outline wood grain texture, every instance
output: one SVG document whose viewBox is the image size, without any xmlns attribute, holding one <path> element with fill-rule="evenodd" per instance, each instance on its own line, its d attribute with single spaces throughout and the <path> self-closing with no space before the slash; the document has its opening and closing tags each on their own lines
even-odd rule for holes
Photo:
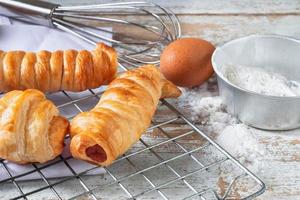
<svg viewBox="0 0 300 200">
<path fill-rule="evenodd" d="M 246 0 L 228 0 L 224 1 L 220 0 L 184 0 L 186 1 L 178 0 L 173 0 L 169 1 L 165 0 L 152 0 L 151 2 L 164 6 L 170 9 L 177 14 L 186 15 L 208 14 L 212 15 L 219 14 L 239 14 L 243 15 L 250 14 L 264 14 L 299 14 L 300 6 L 300 0 L 254 0 L 250 1 Z M 64 5 L 81 5 L 82 3 L 87 4 L 97 4 L 102 3 L 123 2 L 119 0 L 88 0 L 84 1 L 80 0 L 75 1 L 73 0 L 47 0 L 50 2 L 59 4 Z M 134 0 L 127 0 L 130 1 L 136 1 Z"/>
<path fill-rule="evenodd" d="M 251 1 L 247 0 L 229 0 L 225 1 L 217 0 L 189 0 L 185 1 L 177 0 L 170 1 L 152 0 L 152 2 L 158 3 L 171 9 L 179 15 L 179 19 L 182 25 L 183 36 L 201 37 L 210 41 L 216 45 L 220 45 L 226 41 L 251 34 L 281 34 L 300 38 L 300 0 L 255 0 Z M 255 172 L 266 183 L 267 189 L 265 193 L 256 199 L 262 200 L 275 199 L 285 199 L 289 200 L 300 199 L 300 175 L 299 171 L 300 159 L 300 140 L 291 139 L 283 135 L 279 136 L 276 132 L 272 134 L 258 134 L 259 142 L 263 144 L 270 157 L 262 162 L 263 170 Z M 119 186 L 115 184 L 110 187 L 101 188 L 101 185 L 107 182 L 112 181 L 110 176 L 106 174 L 95 177 L 83 177 L 90 187 L 100 186 L 99 190 L 95 194 L 103 199 L 126 199 L 127 195 Z M 56 189 L 61 196 L 67 198 L 82 192 L 82 187 L 77 180 L 70 180 L 64 184 L 60 184 Z M 52 2 L 67 5 L 91 4 L 95 3 L 118 2 L 110 0 L 49 0 Z M 168 125 L 165 129 L 173 136 L 179 135 L 191 129 L 179 121 L 175 124 Z M 170 198 L 177 199 L 184 193 L 190 192 L 183 189 L 183 185 L 178 184 L 166 188 L 164 192 L 168 194 Z M 167 158 L 181 151 L 172 144 L 167 144 L 154 150 L 161 155 Z M 149 187 L 143 178 L 138 177 L 126 185 L 133 192 L 141 191 Z M 0 198 L 5 199 L 19 194 L 11 182 L 5 185 L 0 187 Z M 156 130 L 150 132 L 142 137 L 149 144 L 158 143 L 166 138 L 160 131 Z M 189 149 L 198 146 L 204 142 L 197 135 L 193 135 L 183 139 L 179 142 Z M 226 176 L 226 169 L 221 174 L 216 173 L 212 178 L 212 184 L 218 183 L 218 190 L 224 194 L 224 185 L 228 185 L 228 180 L 222 176 Z M 209 175 L 200 173 L 186 180 L 200 190 L 202 180 L 208 179 Z M 119 164 L 110 168 L 119 176 L 123 176 L 133 171 L 131 166 Z M 171 118 L 170 112 L 163 107 L 159 107 L 154 122 L 160 122 Z M 147 164 L 158 161 L 150 154 L 145 154 L 135 161 L 141 167 Z M 31 196 L 32 199 L 50 199 L 55 197 L 50 189 Z M 158 170 L 150 174 L 158 184 L 161 177 L 167 179 L 172 176 L 163 170 Z M 36 188 L 46 183 L 41 181 L 32 181 L 20 186 L 27 191 Z M 194 168 L 193 164 L 186 161 L 175 164 L 180 169 L 185 167 Z M 129 151 L 134 151 L 143 147 L 140 142 Z M 139 20 L 143 21 L 145 17 L 140 15 Z M 148 199 L 151 197 L 147 196 L 141 199 Z M 295 132 L 300 135 L 300 130 Z M 213 133 L 207 133 L 213 137 Z M 205 127 L 200 126 L 204 131 Z M 155 198 L 159 198 L 158 194 Z"/>
<path fill-rule="evenodd" d="M 298 38 L 300 38 L 300 26 L 295 25 L 300 23 L 300 16 L 294 16 L 288 15 L 286 16 L 222 16 L 180 16 L 179 19 L 181 23 L 184 36 L 189 36 L 205 38 L 206 39 L 217 45 L 221 45 L 222 43 L 239 37 L 246 36 L 252 34 L 277 34 L 286 35 Z"/>
</svg>

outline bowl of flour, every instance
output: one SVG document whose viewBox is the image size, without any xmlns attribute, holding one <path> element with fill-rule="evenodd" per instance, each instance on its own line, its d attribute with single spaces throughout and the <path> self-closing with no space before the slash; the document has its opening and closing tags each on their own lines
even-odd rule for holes
<svg viewBox="0 0 300 200">
<path fill-rule="evenodd" d="M 258 128 L 268 130 L 286 130 L 300 128 L 300 41 L 290 37 L 275 35 L 252 35 L 233 40 L 217 47 L 212 57 L 212 61 L 213 67 L 217 75 L 220 94 L 223 98 L 227 106 L 227 110 L 234 115 L 245 124 Z"/>
</svg>

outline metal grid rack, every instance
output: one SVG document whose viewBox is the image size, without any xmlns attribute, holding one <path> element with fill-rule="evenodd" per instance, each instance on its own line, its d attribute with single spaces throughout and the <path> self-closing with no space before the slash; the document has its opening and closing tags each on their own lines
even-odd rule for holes
<svg viewBox="0 0 300 200">
<path fill-rule="evenodd" d="M 85 175 L 99 166 L 94 166 L 78 174 L 70 161 L 73 157 L 65 157 L 61 156 L 57 159 L 44 165 L 33 164 L 33 170 L 27 171 L 16 176 L 13 176 L 4 160 L 0 160 L 0 166 L 6 171 L 8 178 L 0 180 L 0 190 L 8 184 L 17 191 L 11 199 L 35 199 L 35 194 L 47 191 L 54 196 L 49 199 L 110 199 L 110 194 L 108 193 L 113 191 L 116 195 L 120 194 L 120 199 L 215 199 L 253 199 L 264 192 L 265 186 L 263 182 L 241 164 L 233 157 L 212 140 L 195 125 L 166 100 L 161 100 L 161 107 L 164 107 L 170 114 L 170 118 L 159 122 L 154 121 L 152 126 L 147 130 L 159 132 L 163 136 L 154 144 L 148 141 L 145 135 L 140 139 L 139 144 L 134 145 L 132 149 L 125 155 L 121 157 L 108 167 L 104 167 L 106 174 L 102 175 Z M 85 102 L 93 98 L 96 102 L 104 91 L 89 90 L 84 92 L 86 95 L 76 98 L 64 91 L 61 92 L 68 101 L 59 105 L 60 110 L 71 105 L 77 113 L 89 109 L 81 107 Z M 68 168 L 72 175 L 67 177 L 56 179 L 49 179 L 44 175 L 43 170 L 59 163 L 63 164 Z M 30 189 L 26 188 L 26 181 L 17 180 L 33 173 L 39 173 L 40 179 L 32 182 L 41 181 L 40 187 Z M 174 136 L 168 130 L 168 126 L 174 124 L 174 122 L 180 122 L 186 127 L 187 131 Z M 228 166 L 223 169 L 227 170 L 227 184 L 223 185 L 223 191 L 220 191 L 220 183 L 209 179 L 215 177 L 216 180 L 220 180 L 222 166 L 227 163 Z M 187 138 L 192 136 L 195 140 L 195 137 L 202 141 L 202 145 L 193 145 L 187 146 L 181 142 L 182 139 Z M 160 149 L 166 146 L 178 149 L 172 155 L 163 153 Z M 67 184 L 72 192 L 72 196 L 65 196 L 65 192 L 60 191 L 60 187 L 66 187 Z M 156 162 L 151 161 L 147 158 L 152 157 L 156 159 Z M 74 190 L 72 184 L 78 184 Z M 240 193 L 236 192 L 240 188 L 242 188 Z M 97 184 L 90 184 L 96 180 Z M 74 116 L 66 116 L 70 119 Z M 159 174 L 163 174 L 163 177 L 159 177 Z M 120 65 L 125 70 L 124 66 Z"/>
</svg>

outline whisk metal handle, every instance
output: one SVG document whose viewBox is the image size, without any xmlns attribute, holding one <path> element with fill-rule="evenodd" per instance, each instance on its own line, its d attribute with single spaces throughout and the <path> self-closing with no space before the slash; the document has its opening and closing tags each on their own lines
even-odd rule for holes
<svg viewBox="0 0 300 200">
<path fill-rule="evenodd" d="M 28 23 L 41 24 L 39 25 L 53 26 L 51 18 L 53 12 L 59 5 L 51 3 L 41 1 L 37 0 L 0 0 L 0 15 L 3 15 L 17 20 L 24 21 Z"/>
</svg>

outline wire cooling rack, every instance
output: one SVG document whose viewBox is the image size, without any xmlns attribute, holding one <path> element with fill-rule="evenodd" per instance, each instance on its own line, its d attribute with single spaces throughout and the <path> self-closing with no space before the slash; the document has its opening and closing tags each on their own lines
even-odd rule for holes
<svg viewBox="0 0 300 200">
<path fill-rule="evenodd" d="M 154 118 L 151 126 L 136 145 L 131 148 L 127 153 L 118 159 L 110 167 L 104 167 L 106 174 L 94 175 L 86 175 L 101 167 L 93 166 L 79 173 L 72 166 L 72 157 L 61 156 L 54 161 L 41 165 L 33 164 L 33 169 L 17 175 L 13 175 L 7 166 L 7 162 L 1 160 L 0 165 L 6 172 L 9 178 L 0 179 L 0 197 L 4 197 L 1 193 L 8 193 L 10 199 L 203 199 L 253 199 L 264 192 L 265 186 L 263 182 L 211 139 L 186 117 L 167 101 L 163 99 Z M 73 118 L 76 114 L 90 109 L 87 104 L 94 107 L 104 90 L 104 86 L 98 90 L 89 90 L 80 95 L 75 96 L 71 93 L 62 91 L 64 101 L 55 102 L 62 113 L 69 119 Z M 71 175 L 63 178 L 47 178 L 43 171 L 57 164 L 61 164 L 70 171 Z M 41 179 L 30 181 L 25 181 L 21 178 L 37 173 Z M 70 107 L 73 112 L 67 113 L 63 110 Z M 162 118 L 160 113 L 166 113 L 167 117 Z M 122 70 L 126 70 L 125 66 L 121 66 Z"/>
</svg>

